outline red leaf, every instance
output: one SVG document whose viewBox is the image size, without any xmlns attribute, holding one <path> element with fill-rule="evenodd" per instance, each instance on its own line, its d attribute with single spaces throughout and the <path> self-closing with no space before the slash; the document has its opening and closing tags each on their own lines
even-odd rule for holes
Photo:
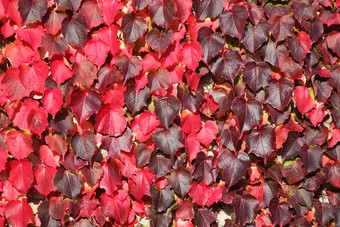
<svg viewBox="0 0 340 227">
<path fill-rule="evenodd" d="M 7 220 L 9 225 L 21 227 L 26 227 L 28 223 L 33 223 L 33 211 L 30 205 L 27 204 L 27 199 L 23 198 L 22 201 L 15 200 L 9 201 L 5 208 L 5 216 Z"/>
<path fill-rule="evenodd" d="M 29 154 L 33 152 L 33 146 L 32 148 L 33 143 L 29 134 L 25 132 L 21 132 L 14 130 L 7 133 L 6 138 L 6 144 L 5 142 L 8 151 L 12 154 L 14 158 L 18 159 L 22 159 L 26 158 Z"/>
<path fill-rule="evenodd" d="M 189 111 L 187 110 L 183 110 L 181 116 L 181 127 L 182 131 L 188 134 L 194 134 L 198 133 L 201 130 L 202 126 L 201 118 L 199 114 L 197 113 L 192 113 Z"/>
<path fill-rule="evenodd" d="M 103 22 L 101 2 L 87 1 L 82 4 L 80 9 L 79 12 L 83 14 L 86 20 L 89 29 L 91 29 L 98 26 Z"/>
<path fill-rule="evenodd" d="M 203 58 L 203 53 L 201 45 L 197 42 L 195 41 L 193 41 L 189 43 L 185 43 L 182 48 L 182 52 L 181 57 L 182 63 L 184 64 L 190 69 L 194 71 L 195 71 L 199 64 L 199 60 L 200 62 Z"/>
<path fill-rule="evenodd" d="M 104 22 L 109 26 L 110 25 L 113 23 L 115 18 L 116 14 L 123 6 L 118 0 L 103 0 L 101 5 L 101 9 Z"/>
<path fill-rule="evenodd" d="M 88 88 L 90 88 L 93 83 L 94 80 L 97 79 L 97 67 L 94 65 L 93 65 L 91 61 L 87 60 L 83 60 L 78 63 L 75 63 L 72 68 L 74 72 L 75 77 L 74 84 L 78 83 Z"/>
<path fill-rule="evenodd" d="M 73 75 L 73 74 L 70 68 L 65 65 L 65 61 L 63 57 L 59 56 L 53 56 L 50 63 L 51 67 L 51 72 L 53 80 L 55 80 L 58 85 L 60 85 L 66 80 L 72 77 Z"/>
<path fill-rule="evenodd" d="M 35 185 L 35 187 L 39 192 L 40 193 L 46 196 L 47 195 L 52 191 L 55 190 L 53 184 L 53 180 L 55 173 L 56 175 L 57 170 L 53 167 L 39 165 L 34 171 L 34 173 L 37 185 Z"/>
<path fill-rule="evenodd" d="M 126 127 L 127 123 L 126 119 L 124 115 L 125 114 L 125 110 L 123 108 L 119 107 L 112 107 L 106 103 L 99 111 L 96 117 L 96 123 L 95 127 L 98 133 L 107 134 L 111 136 L 118 136 L 122 134 Z"/>
<path fill-rule="evenodd" d="M 295 89 L 293 97 L 296 103 L 296 105 L 300 113 L 304 114 L 309 111 L 316 106 L 316 104 L 313 100 L 311 96 L 311 88 L 309 88 L 302 86 L 297 86 Z"/>
<path fill-rule="evenodd" d="M 56 113 L 58 112 L 63 104 L 63 96 L 60 88 L 56 88 L 53 90 L 52 90 L 49 88 L 47 88 L 43 97 L 42 102 L 45 108 L 53 117 L 54 118 Z"/>
<path fill-rule="evenodd" d="M 96 114 L 98 111 L 101 105 L 101 100 L 100 95 L 96 92 L 92 90 L 89 90 L 79 89 L 72 92 L 70 106 L 69 106 L 72 111 L 79 120 L 80 123 L 82 123 L 88 119 L 92 114 Z"/>
<path fill-rule="evenodd" d="M 198 134 L 197 133 L 197 138 L 204 146 L 208 147 L 209 144 L 215 139 L 216 139 L 217 131 L 218 133 L 218 128 L 215 122 L 210 120 L 208 120 L 202 127 L 202 128 Z"/>
<path fill-rule="evenodd" d="M 20 79 L 19 74 L 20 76 L 20 70 L 16 68 L 10 68 L 5 74 L 2 78 L 1 83 L 1 88 L 4 92 L 7 97 L 10 101 L 19 100 L 24 97 L 28 95 L 28 93 L 21 80 Z"/>
<path fill-rule="evenodd" d="M 8 179 L 13 185 L 17 190 L 27 193 L 27 191 L 31 186 L 33 182 L 34 177 L 32 169 L 32 163 L 26 160 L 20 160 L 18 161 L 12 161 L 8 163 L 8 165 L 10 169 L 9 177 Z"/>
<path fill-rule="evenodd" d="M 143 197 L 145 195 L 150 196 L 150 186 L 154 179 L 155 179 L 155 175 L 148 169 L 146 168 L 143 170 L 136 170 L 136 174 L 132 176 L 131 181 L 129 178 L 129 193 L 131 193 L 139 202 Z"/>
<path fill-rule="evenodd" d="M 88 58 L 89 59 L 98 66 L 100 66 L 104 64 L 110 50 L 110 46 L 108 44 L 97 38 L 92 38 L 94 39 L 89 40 L 84 47 L 84 51 L 86 55 Z"/>
</svg>

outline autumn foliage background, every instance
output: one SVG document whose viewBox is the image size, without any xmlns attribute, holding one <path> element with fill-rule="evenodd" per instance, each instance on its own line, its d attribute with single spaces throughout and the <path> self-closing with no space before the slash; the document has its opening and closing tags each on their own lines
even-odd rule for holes
<svg viewBox="0 0 340 227">
<path fill-rule="evenodd" d="M 285 226 L 340 226 L 340 60 L 340 1 L 325 0 L 261 1 L 213 0 L 54 0 L 0 0 L 1 50 L 0 75 L 0 223 L 15 226 L 88 226 L 97 225 L 131 226 L 147 222 L 153 226 Z"/>
</svg>

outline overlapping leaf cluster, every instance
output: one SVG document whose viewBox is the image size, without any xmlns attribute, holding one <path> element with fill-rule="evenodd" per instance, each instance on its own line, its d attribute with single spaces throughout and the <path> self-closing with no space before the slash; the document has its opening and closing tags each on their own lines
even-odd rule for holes
<svg viewBox="0 0 340 227">
<path fill-rule="evenodd" d="M 30 223 L 43 226 L 76 225 L 99 225 L 132 226 L 137 223 L 156 226 L 208 226 L 215 224 L 230 226 L 283 226 L 340 225 L 340 48 L 340 2 L 328 0 L 255 1 L 218 0 L 16 0 L 0 0 L 1 32 L 0 125 L 1 225 L 24 226 Z"/>
</svg>

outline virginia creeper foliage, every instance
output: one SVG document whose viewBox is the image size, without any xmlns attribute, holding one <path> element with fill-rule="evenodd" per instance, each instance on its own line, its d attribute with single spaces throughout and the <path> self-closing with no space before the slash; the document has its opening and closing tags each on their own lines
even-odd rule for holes
<svg viewBox="0 0 340 227">
<path fill-rule="evenodd" d="M 139 223 L 151 226 L 285 226 L 340 226 L 340 0 L 257 0 L 253 1 L 227 0 L 0 0 L 0 31 L 1 48 L 0 73 L 0 225 L 23 226 L 133 226 Z"/>
</svg>

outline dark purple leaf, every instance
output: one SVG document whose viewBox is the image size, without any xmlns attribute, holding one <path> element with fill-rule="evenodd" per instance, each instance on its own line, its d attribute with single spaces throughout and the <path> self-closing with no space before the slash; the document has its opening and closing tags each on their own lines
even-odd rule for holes
<svg viewBox="0 0 340 227">
<path fill-rule="evenodd" d="M 57 113 L 55 117 L 52 121 L 51 124 L 51 128 L 53 128 L 60 131 L 64 137 L 67 135 L 69 130 L 71 130 L 75 129 L 75 126 L 73 122 L 73 115 L 70 110 L 65 109 L 63 109 L 58 112 Z"/>
<path fill-rule="evenodd" d="M 191 174 L 188 170 L 184 169 L 180 169 L 176 171 L 175 170 L 171 170 L 171 174 L 167 178 L 168 183 L 170 187 L 174 189 L 176 193 L 177 193 L 181 196 L 180 197 L 184 199 L 186 194 L 189 192 L 191 185 Z"/>
<path fill-rule="evenodd" d="M 320 225 L 325 225 L 331 222 L 329 221 L 335 217 L 335 211 L 333 205 L 329 203 L 322 203 L 317 200 L 315 200 L 314 205 L 316 218 Z"/>
<path fill-rule="evenodd" d="M 295 18 L 298 20 L 300 24 L 305 20 L 312 20 L 315 16 L 317 9 L 311 5 L 307 4 L 303 2 L 297 1 L 293 1 L 293 10 Z"/>
<path fill-rule="evenodd" d="M 271 78 L 271 70 L 268 64 L 264 62 L 257 63 L 255 62 L 250 62 L 246 64 L 244 69 L 243 72 L 244 79 L 246 84 L 255 92 L 261 88 L 267 86 L 269 81 Z"/>
<path fill-rule="evenodd" d="M 137 112 L 141 110 L 143 107 L 147 105 L 146 102 L 150 94 L 150 89 L 147 87 L 146 87 L 139 91 L 139 93 L 137 94 L 134 88 L 129 86 L 125 92 L 124 93 L 124 98 L 126 106 L 127 106 L 132 113 L 133 115 Z"/>
<path fill-rule="evenodd" d="M 304 32 L 300 32 L 296 35 L 298 36 L 292 35 L 292 37 L 288 39 L 288 47 L 292 55 L 295 60 L 301 63 L 305 58 L 307 53 L 311 53 L 311 41 L 308 35 Z"/>
<path fill-rule="evenodd" d="M 214 100 L 218 105 L 217 117 L 221 117 L 225 115 L 225 114 L 230 108 L 234 99 L 235 99 L 235 95 L 233 91 L 232 90 L 228 92 L 226 89 L 222 88 L 215 88 L 210 94 Z"/>
<path fill-rule="evenodd" d="M 265 89 L 265 95 L 266 103 L 268 103 L 275 108 L 282 111 L 288 104 L 290 101 L 292 97 L 294 88 L 293 85 L 293 81 L 290 79 L 286 77 L 281 77 L 279 80 L 273 79 L 269 82 L 269 84 Z"/>
<path fill-rule="evenodd" d="M 167 158 L 166 158 L 162 155 L 152 155 L 148 166 L 151 171 L 156 175 L 155 179 L 157 180 L 159 178 L 170 172 L 171 160 Z"/>
<path fill-rule="evenodd" d="M 73 174 L 66 170 L 61 169 L 59 170 L 58 170 L 54 177 L 53 182 L 54 187 L 62 194 L 67 196 L 70 198 L 74 198 L 79 194 L 81 189 L 83 186 L 81 182 L 81 177 L 80 175 L 76 176 L 77 175 Z"/>
<path fill-rule="evenodd" d="M 117 67 L 110 68 L 106 66 L 102 66 L 98 72 L 98 82 L 99 83 L 95 84 L 95 88 L 98 89 L 99 92 L 103 92 L 107 85 L 114 81 L 122 81 L 124 78 L 120 71 L 115 68 Z"/>
<path fill-rule="evenodd" d="M 283 165 L 282 170 L 283 178 L 284 176 L 289 184 L 294 184 L 298 182 L 304 178 L 306 171 L 303 167 L 303 163 L 301 159 L 297 159 L 296 160 L 288 161 L 284 161 L 286 162 Z"/>
<path fill-rule="evenodd" d="M 69 43 L 77 47 L 83 48 L 87 40 L 87 34 L 89 31 L 86 20 L 83 14 L 79 13 L 74 15 L 73 15 L 72 19 L 68 18 L 64 19 L 61 30 L 64 37 Z"/>
<path fill-rule="evenodd" d="M 136 56 L 129 58 L 125 55 L 120 55 L 116 60 L 116 64 L 121 70 L 124 76 L 125 80 L 132 78 L 135 76 L 139 74 L 142 69 L 142 63 L 140 59 Z"/>
<path fill-rule="evenodd" d="M 122 28 L 121 28 L 123 35 L 125 43 L 128 44 L 135 42 L 137 39 L 142 38 L 144 34 L 147 30 L 147 25 L 145 21 L 142 17 L 137 17 L 135 18 L 133 14 L 125 14 L 122 20 Z"/>
<path fill-rule="evenodd" d="M 244 34 L 245 30 L 245 25 L 247 22 L 248 15 L 248 11 L 246 7 L 243 5 L 235 5 L 230 9 L 232 10 L 225 11 L 222 13 L 219 19 L 219 23 L 223 34 L 226 34 L 239 39 L 240 40 L 241 40 Z"/>
<path fill-rule="evenodd" d="M 197 90 L 194 92 L 183 86 L 179 86 L 178 89 L 178 99 L 181 101 L 182 105 L 182 110 L 184 109 L 188 109 L 190 112 L 195 113 L 198 109 L 202 102 L 205 97 L 204 90 L 202 86 L 199 86 Z"/>
<path fill-rule="evenodd" d="M 18 4 L 19 8 L 20 15 L 25 25 L 26 24 L 33 23 L 38 21 L 42 21 L 42 19 L 46 12 L 48 7 L 46 0 L 40 0 L 36 1 L 32 0 L 19 0 Z"/>
<path fill-rule="evenodd" d="M 224 3 L 223 4 L 223 0 L 194 0 L 194 5 L 195 13 L 197 17 L 197 20 L 204 20 L 208 17 L 212 19 L 210 20 L 215 20 L 219 15 L 222 12 Z"/>
<path fill-rule="evenodd" d="M 340 57 L 340 32 L 339 32 L 334 31 L 329 34 L 328 35 L 326 39 L 328 48 L 329 48 Z"/>
<path fill-rule="evenodd" d="M 235 99 L 234 98 L 231 109 L 232 109 L 236 117 L 238 124 L 240 127 L 241 134 L 251 129 L 255 126 L 259 124 L 259 123 L 262 118 L 262 106 L 258 101 L 254 99 L 250 99 L 246 100 L 243 98 L 239 97 Z"/>
<path fill-rule="evenodd" d="M 96 162 L 94 162 L 92 166 L 92 167 L 87 166 L 82 169 L 81 172 L 87 184 L 88 184 L 91 186 L 92 186 L 96 185 L 99 181 L 103 174 L 103 169 L 100 163 Z"/>
<path fill-rule="evenodd" d="M 183 140 L 183 133 L 181 129 L 181 128 L 176 125 L 174 125 L 170 127 L 169 131 L 165 129 L 159 128 L 157 130 L 152 136 L 152 137 L 158 148 L 168 155 L 170 155 L 170 156 L 173 161 L 175 153 L 181 148 L 184 147 Z"/>
<path fill-rule="evenodd" d="M 148 6 L 154 1 L 152 0 L 132 0 L 134 1 L 136 10 L 142 10 Z"/>
<path fill-rule="evenodd" d="M 163 99 L 159 97 L 154 100 L 154 103 L 156 111 L 156 115 L 162 124 L 168 129 L 169 129 L 169 125 L 172 123 L 176 116 L 178 116 L 179 112 L 181 108 L 181 102 L 175 97 L 171 95 L 164 99 Z"/>
<path fill-rule="evenodd" d="M 317 147 L 304 148 L 300 150 L 300 157 L 301 155 L 306 171 L 307 169 L 307 174 L 316 170 L 320 168 L 321 166 L 322 154 L 323 152 L 319 146 L 315 146 Z"/>
<path fill-rule="evenodd" d="M 265 181 L 263 184 L 263 195 L 262 200 L 260 204 L 260 208 L 264 208 L 269 206 L 269 204 L 272 199 L 277 197 L 278 193 L 278 186 L 276 182 L 272 181 Z"/>
<path fill-rule="evenodd" d="M 152 22 L 153 22 L 159 26 L 166 29 L 171 25 L 173 20 L 175 17 L 176 9 L 175 5 L 172 1 L 168 0 L 163 0 L 162 4 L 160 1 L 155 1 L 149 5 L 150 15 Z"/>
<path fill-rule="evenodd" d="M 47 52 L 49 52 L 50 55 L 57 54 L 62 54 L 68 49 L 68 45 L 66 40 L 63 37 L 59 36 L 54 37 L 52 34 L 47 33 L 42 36 L 42 47 L 44 47 Z"/>
<path fill-rule="evenodd" d="M 65 168 L 74 173 L 76 173 L 87 164 L 89 162 L 76 157 L 73 153 L 68 152 L 65 156 L 63 161 L 61 163 Z"/>
<path fill-rule="evenodd" d="M 270 30 L 273 35 L 275 38 L 276 43 L 283 40 L 288 36 L 291 36 L 291 31 L 293 28 L 295 23 L 293 18 L 289 15 L 280 16 L 278 15 L 272 15 L 269 20 L 269 24 Z"/>
<path fill-rule="evenodd" d="M 243 196 L 238 200 L 237 200 L 234 206 L 234 211 L 237 219 L 238 225 L 243 226 L 252 222 L 256 216 L 259 205 L 259 203 L 257 199 L 253 195 L 247 194 Z"/>
<path fill-rule="evenodd" d="M 128 126 L 121 136 L 117 137 L 113 137 L 107 136 L 104 138 L 105 148 L 108 152 L 108 153 L 107 157 L 114 158 L 118 158 L 123 161 L 123 155 L 122 157 L 121 151 L 123 151 L 128 153 L 131 151 L 133 143 L 133 134 L 130 128 Z"/>
<path fill-rule="evenodd" d="M 264 175 L 265 177 L 270 179 L 271 178 L 275 180 L 277 182 L 281 182 L 282 173 L 281 169 L 281 165 L 275 164 L 271 166 L 266 170 Z"/>
<path fill-rule="evenodd" d="M 207 227 L 211 225 L 212 223 L 216 221 L 216 216 L 213 211 L 205 209 L 197 209 L 195 212 L 195 223 L 196 223 L 198 227 Z"/>
<path fill-rule="evenodd" d="M 294 158 L 298 155 L 301 149 L 305 144 L 306 143 L 305 139 L 299 136 L 299 133 L 292 131 L 291 130 L 288 134 L 286 141 L 283 144 L 282 153 L 282 157 L 283 161 Z"/>
<path fill-rule="evenodd" d="M 162 70 L 157 72 L 153 71 L 149 72 L 147 76 L 148 82 L 151 92 L 157 95 L 164 95 L 164 91 L 168 89 L 171 85 L 172 84 L 171 77 L 168 71 L 166 70 L 163 72 Z"/>
<path fill-rule="evenodd" d="M 211 157 L 205 157 L 205 155 L 203 152 L 199 152 L 197 155 L 195 166 L 195 170 L 192 176 L 196 179 L 201 177 L 201 181 L 205 183 L 207 185 L 209 185 L 215 181 L 216 181 L 216 179 L 218 172 L 217 168 L 213 168 L 213 158 Z"/>
<path fill-rule="evenodd" d="M 136 166 L 138 167 L 142 167 L 148 164 L 150 160 L 151 155 L 153 151 L 153 149 L 147 147 L 145 144 L 141 143 L 135 148 L 135 152 Z"/>
<path fill-rule="evenodd" d="M 302 68 L 300 64 L 294 61 L 293 58 L 290 57 L 288 53 L 283 55 L 278 59 L 278 66 L 283 73 L 287 76 L 289 77 L 293 77 L 296 75 L 297 75 L 302 72 Z"/>
<path fill-rule="evenodd" d="M 282 112 L 277 110 L 269 105 L 268 104 L 269 115 L 273 122 L 277 125 L 283 124 L 288 118 L 289 117 L 291 112 L 291 108 L 289 107 L 286 111 L 282 113 Z"/>
<path fill-rule="evenodd" d="M 270 18 L 275 15 L 279 15 L 281 17 L 285 15 L 289 15 L 291 12 L 291 3 L 290 5 L 272 4 L 266 4 L 266 5 L 263 9 L 267 16 Z"/>
<path fill-rule="evenodd" d="M 314 193 L 307 190 L 303 188 L 299 188 L 295 186 L 290 186 L 287 188 L 287 192 L 288 198 L 292 199 L 295 203 L 298 203 L 309 208 L 312 206 L 313 197 Z"/>
<path fill-rule="evenodd" d="M 229 80 L 233 83 L 235 78 L 243 64 L 241 57 L 237 51 L 233 50 L 227 50 L 224 54 L 211 62 L 211 70 L 215 76 L 221 76 Z"/>
<path fill-rule="evenodd" d="M 271 125 L 263 125 L 259 130 L 253 131 L 250 134 L 246 135 L 245 139 L 246 143 L 249 148 L 249 153 L 253 153 L 257 156 L 265 159 L 271 154 L 274 149 L 275 137 L 275 131 L 273 126 Z"/>
<path fill-rule="evenodd" d="M 86 131 L 81 134 L 77 133 L 72 136 L 71 140 L 71 144 L 72 150 L 73 150 L 75 155 L 85 160 L 86 160 L 90 161 L 94 153 L 97 148 L 95 135 L 90 131 Z"/>
<path fill-rule="evenodd" d="M 170 29 L 167 33 L 161 32 L 156 28 L 153 28 L 146 36 L 146 41 L 151 48 L 155 50 L 158 54 L 159 55 L 161 55 L 174 40 L 174 33 Z"/>
<path fill-rule="evenodd" d="M 259 24 L 263 17 L 263 13 L 262 8 L 257 5 L 254 3 L 252 3 L 248 8 L 249 18 L 250 20 L 255 26 Z"/>
<path fill-rule="evenodd" d="M 273 224 L 276 225 L 284 226 L 285 225 L 289 222 L 293 215 L 292 214 L 289 210 L 289 205 L 287 202 L 283 202 L 279 203 L 279 199 L 275 198 L 273 198 L 270 202 L 269 206 L 269 210 L 271 214 L 273 220 Z"/>
<path fill-rule="evenodd" d="M 63 6 L 75 12 L 78 10 L 81 4 L 81 0 L 56 0 L 57 4 Z"/>
<path fill-rule="evenodd" d="M 218 54 L 222 49 L 224 45 L 225 41 L 221 34 L 217 32 L 213 32 L 210 28 L 206 27 L 203 27 L 198 30 L 198 36 L 197 40 L 200 44 L 202 46 L 203 54 L 204 61 L 207 63 L 208 62 Z"/>
<path fill-rule="evenodd" d="M 302 24 L 308 32 L 310 36 L 313 41 L 318 41 L 320 37 L 321 37 L 324 32 L 324 27 L 322 21 L 320 19 L 316 18 L 314 21 L 314 22 L 303 21 Z"/>
<path fill-rule="evenodd" d="M 266 20 L 262 20 L 258 25 L 254 27 L 250 25 L 246 27 L 248 28 L 247 29 L 242 40 L 242 42 L 245 46 L 251 53 L 255 53 L 255 52 L 262 44 L 268 40 L 269 30 L 269 26 L 267 21 Z"/>
<path fill-rule="evenodd" d="M 226 150 L 222 150 L 224 151 L 221 151 L 217 159 L 217 163 L 219 168 L 223 170 L 223 175 L 225 179 L 229 184 L 228 185 L 229 188 L 234 185 L 243 177 L 247 170 L 250 166 L 250 159 L 247 153 L 243 152 L 239 152 L 237 156 Z"/>
<path fill-rule="evenodd" d="M 264 61 L 265 61 L 273 65 L 273 66 L 277 66 L 278 60 L 282 55 L 288 52 L 286 47 L 283 45 L 276 46 L 276 45 L 273 41 L 269 41 L 261 50 L 262 55 L 264 56 Z"/>
<path fill-rule="evenodd" d="M 340 91 L 340 66 L 338 65 L 333 69 L 332 70 L 332 75 L 331 79 L 334 86 L 337 90 L 339 93 Z"/>
<path fill-rule="evenodd" d="M 58 226 L 61 225 L 61 221 L 60 220 L 56 220 L 51 217 L 49 213 L 49 201 L 45 201 L 41 203 L 38 208 L 38 216 L 40 220 L 41 224 L 42 227 L 54 226 Z"/>
<path fill-rule="evenodd" d="M 228 149 L 234 152 L 238 151 L 237 150 L 237 146 L 238 140 L 240 136 L 239 130 L 235 127 L 234 126 L 230 126 L 229 128 L 224 129 L 222 133 L 221 134 L 220 138 L 223 145 Z"/>
<path fill-rule="evenodd" d="M 315 81 L 313 84 L 315 94 L 315 98 L 320 102 L 324 102 L 327 103 L 327 101 L 330 96 L 332 91 L 332 87 L 333 87 L 331 82 L 329 81 L 331 80 L 326 80 L 328 81 Z"/>
<path fill-rule="evenodd" d="M 168 187 L 164 189 L 158 190 L 155 186 L 151 186 L 151 190 L 150 191 L 151 197 L 157 211 L 158 212 L 162 212 L 166 210 L 172 203 L 174 199 L 174 192 Z"/>
</svg>

